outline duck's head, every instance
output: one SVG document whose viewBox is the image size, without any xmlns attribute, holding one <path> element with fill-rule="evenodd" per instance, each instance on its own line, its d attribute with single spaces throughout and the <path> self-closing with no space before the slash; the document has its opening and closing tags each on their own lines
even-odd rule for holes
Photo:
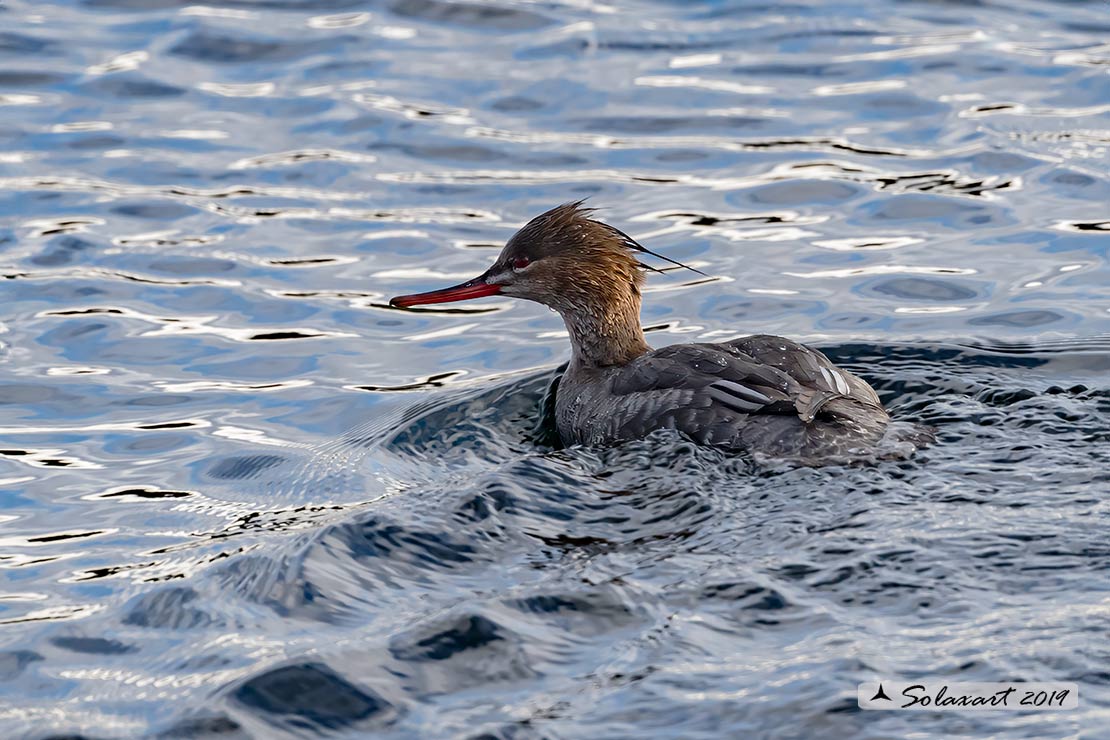
<svg viewBox="0 0 1110 740">
<path fill-rule="evenodd" d="M 534 301 L 548 306 L 563 314 L 607 312 L 634 301 L 638 310 L 640 289 L 646 269 L 637 255 L 649 252 L 619 230 L 589 217 L 593 210 L 576 202 L 561 205 L 534 218 L 513 235 L 492 266 L 476 278 L 449 288 L 391 298 L 390 306 L 404 307 L 457 301 L 493 295 L 506 295 Z"/>
</svg>

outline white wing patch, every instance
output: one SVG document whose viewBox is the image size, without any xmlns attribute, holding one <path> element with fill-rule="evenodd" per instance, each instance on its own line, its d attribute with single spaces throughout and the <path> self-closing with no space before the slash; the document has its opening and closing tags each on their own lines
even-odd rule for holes
<svg viewBox="0 0 1110 740">
<path fill-rule="evenodd" d="M 838 393 L 845 396 L 850 395 L 851 390 L 846 380 L 840 372 L 835 369 L 828 369 L 820 366 L 819 370 L 828 385 Z"/>
<path fill-rule="evenodd" d="M 733 381 L 719 380 L 708 386 L 710 397 L 714 400 L 741 413 L 751 413 L 757 411 L 767 404 L 771 403 L 771 399 L 763 393 Z"/>
</svg>

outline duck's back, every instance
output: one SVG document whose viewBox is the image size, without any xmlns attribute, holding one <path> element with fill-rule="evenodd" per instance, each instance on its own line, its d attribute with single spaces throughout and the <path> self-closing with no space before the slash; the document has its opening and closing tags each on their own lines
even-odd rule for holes
<svg viewBox="0 0 1110 740">
<path fill-rule="evenodd" d="M 620 367 L 600 368 L 579 367 L 572 362 L 559 387 L 556 406 L 557 425 L 564 444 L 598 444 L 643 437 L 657 429 L 676 429 L 701 444 L 804 460 L 868 454 L 883 436 L 890 420 L 874 390 L 862 379 L 833 365 L 821 352 L 781 337 L 758 335 L 715 344 L 680 344 L 653 350 Z"/>
</svg>

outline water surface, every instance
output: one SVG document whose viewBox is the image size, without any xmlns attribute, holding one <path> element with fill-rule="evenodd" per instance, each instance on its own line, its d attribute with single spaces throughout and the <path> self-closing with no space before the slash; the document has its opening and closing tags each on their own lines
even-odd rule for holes
<svg viewBox="0 0 1110 740">
<path fill-rule="evenodd" d="M 524 738 L 1103 737 L 1109 724 L 1110 278 L 1110 5 L 1105 2 L 715 2 L 224 0 L 201 6 L 175 0 L 21 1 L 0 6 L 0 682 L 0 726 L 5 737 L 395 737 Z M 389 309 L 387 296 L 434 288 L 480 273 L 519 224 L 555 204 L 587 196 L 615 226 L 715 277 L 652 275 L 643 316 L 654 345 L 771 332 L 814 343 L 873 383 L 896 416 L 934 425 L 940 441 L 911 461 L 815 469 L 756 465 L 664 435 L 610 449 L 554 449 L 539 422 L 546 391 L 567 351 L 559 319 L 538 306 L 500 299 L 415 311 Z M 1082 706 L 1072 713 L 860 713 L 856 683 L 880 677 L 1079 682 Z"/>
</svg>

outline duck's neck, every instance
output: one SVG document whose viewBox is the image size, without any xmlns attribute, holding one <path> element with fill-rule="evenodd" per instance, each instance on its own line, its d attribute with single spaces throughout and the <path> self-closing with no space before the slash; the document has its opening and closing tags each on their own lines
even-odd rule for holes
<svg viewBox="0 0 1110 740">
<path fill-rule="evenodd" d="M 569 332 L 572 349 L 571 365 L 585 368 L 598 368 L 624 365 L 650 349 L 645 339 L 640 322 L 640 296 L 637 290 L 605 303 L 591 302 L 585 305 L 559 311 Z"/>
</svg>

